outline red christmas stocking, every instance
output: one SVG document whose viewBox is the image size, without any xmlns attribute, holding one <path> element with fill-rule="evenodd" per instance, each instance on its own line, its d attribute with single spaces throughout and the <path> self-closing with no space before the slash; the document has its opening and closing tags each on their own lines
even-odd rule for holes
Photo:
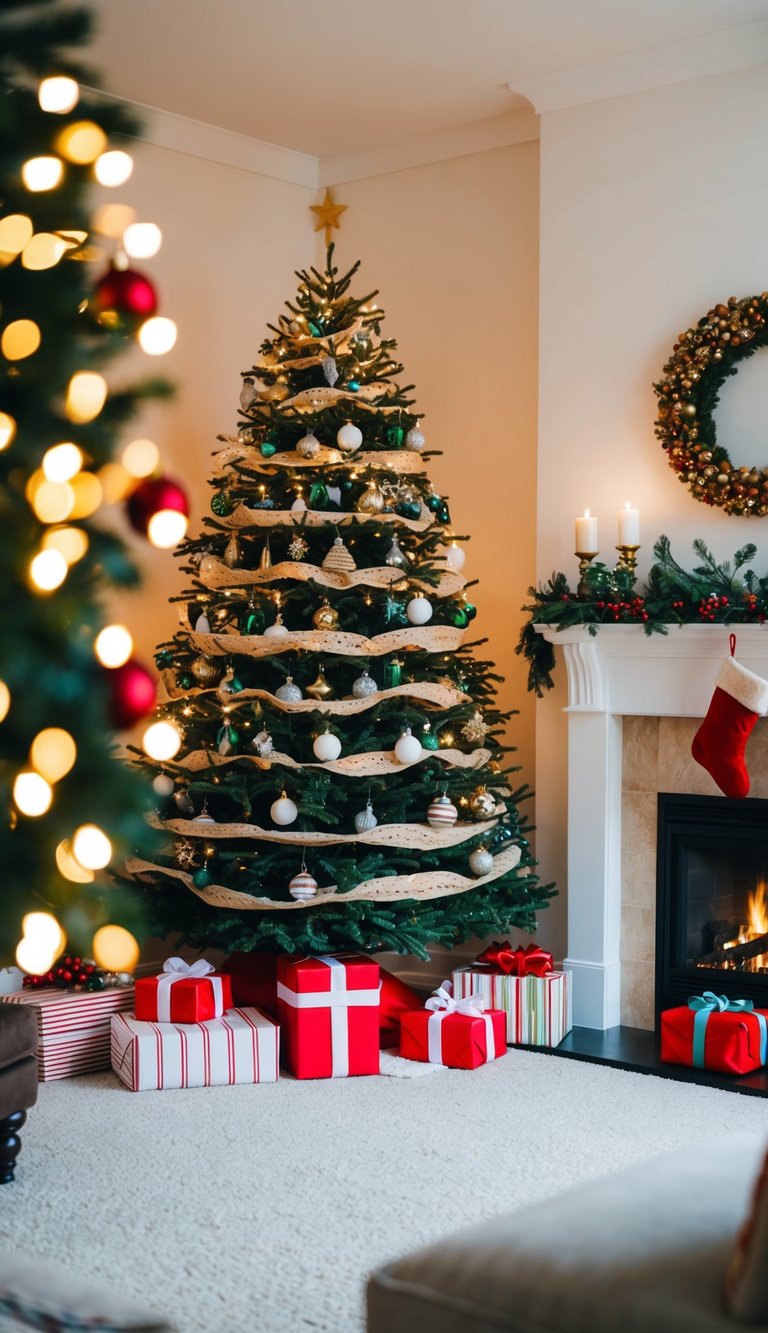
<svg viewBox="0 0 768 1333">
<path fill-rule="evenodd" d="M 745 747 L 758 717 L 768 711 L 768 681 L 749 671 L 734 660 L 736 636 L 730 635 L 731 657 L 725 660 L 719 672 L 707 714 L 693 740 L 691 751 L 694 759 L 707 770 L 725 795 L 731 798 L 745 798 L 749 792 L 750 781 L 745 762 Z"/>
</svg>

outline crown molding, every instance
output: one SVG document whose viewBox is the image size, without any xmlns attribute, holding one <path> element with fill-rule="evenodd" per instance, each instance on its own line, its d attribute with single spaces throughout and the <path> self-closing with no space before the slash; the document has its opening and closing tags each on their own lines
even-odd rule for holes
<svg viewBox="0 0 768 1333">
<path fill-rule="evenodd" d="M 544 113 L 749 67 L 768 63 L 768 20 L 760 20 L 602 61 L 529 78 L 513 79 L 509 84 L 509 89 L 527 98 L 538 114 Z"/>
<path fill-rule="evenodd" d="M 397 142 L 325 157 L 320 160 L 320 187 L 333 186 L 361 179 L 382 175 L 539 139 L 539 119 L 529 107 Z"/>
</svg>

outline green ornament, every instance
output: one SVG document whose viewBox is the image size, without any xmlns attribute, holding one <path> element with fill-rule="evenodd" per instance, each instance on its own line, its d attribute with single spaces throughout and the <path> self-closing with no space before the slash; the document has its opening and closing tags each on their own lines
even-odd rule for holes
<svg viewBox="0 0 768 1333">
<path fill-rule="evenodd" d="M 104 990 L 104 982 L 102 977 L 95 975 L 91 975 L 85 983 L 85 990 L 88 992 L 94 992 Z"/>
<path fill-rule="evenodd" d="M 206 865 L 195 871 L 192 877 L 193 883 L 197 888 L 205 889 L 212 881 L 212 877 L 206 863 Z"/>
<path fill-rule="evenodd" d="M 470 621 L 476 617 L 477 613 L 477 609 L 475 605 L 469 602 L 464 602 L 464 609 L 467 616 Z"/>
<path fill-rule="evenodd" d="M 177 685 L 182 689 L 186 690 L 192 688 L 195 683 L 194 679 L 189 672 L 181 672 L 177 674 Z"/>
<path fill-rule="evenodd" d="M 439 511 L 443 505 L 442 497 L 436 493 L 432 493 L 427 497 L 426 504 L 428 509 L 433 512 Z"/>
<path fill-rule="evenodd" d="M 265 458 L 270 458 L 274 456 L 276 452 L 276 446 L 271 441 L 265 440 L 260 446 L 260 453 Z"/>
<path fill-rule="evenodd" d="M 396 658 L 384 664 L 384 673 L 383 671 L 384 688 L 394 688 L 398 686 L 402 683 L 402 662 Z"/>
<path fill-rule="evenodd" d="M 469 618 L 466 612 L 463 608 L 459 607 L 454 610 L 451 615 L 451 622 L 453 626 L 462 629 L 467 627 L 469 623 Z"/>
<path fill-rule="evenodd" d="M 249 606 L 239 619 L 238 626 L 240 633 L 244 635 L 251 635 L 262 634 L 264 630 L 266 622 L 263 610 L 254 606 Z"/>
<path fill-rule="evenodd" d="M 218 516 L 227 516 L 233 512 L 234 505 L 229 495 L 226 491 L 215 492 L 211 499 L 211 511 Z"/>
<path fill-rule="evenodd" d="M 312 321 L 307 321 L 307 325 L 311 336 L 316 337 L 321 337 L 322 331 L 318 324 Z"/>
<path fill-rule="evenodd" d="M 174 659 L 173 652 L 169 650 L 164 650 L 156 654 L 155 661 L 158 669 L 165 669 L 171 667 L 173 664 Z"/>
<path fill-rule="evenodd" d="M 352 379 L 347 382 L 347 387 L 350 391 L 355 392 L 359 391 L 360 385 L 359 381 Z"/>
<path fill-rule="evenodd" d="M 439 749 L 439 738 L 431 729 L 424 732 L 421 737 L 421 743 L 423 748 L 430 751 L 435 751 Z"/>
<path fill-rule="evenodd" d="M 402 447 L 404 439 L 404 429 L 400 426 L 389 426 L 386 431 L 386 440 L 388 445 L 394 449 L 398 449 Z"/>
<path fill-rule="evenodd" d="M 447 504 L 443 503 L 436 512 L 439 522 L 445 524 L 449 524 L 451 520 L 450 517 L 450 512 Z"/>
<path fill-rule="evenodd" d="M 408 618 L 404 605 L 394 597 L 388 595 L 385 602 L 385 623 L 389 625 L 396 625 L 403 626 L 408 624 Z"/>
<path fill-rule="evenodd" d="M 402 501 L 395 506 L 395 512 L 402 517 L 415 520 L 419 518 L 421 513 L 421 507 L 419 501 Z"/>
<path fill-rule="evenodd" d="M 328 507 L 329 499 L 327 488 L 323 481 L 317 481 L 312 484 L 309 494 L 309 507 L 314 510 L 323 510 Z"/>
</svg>

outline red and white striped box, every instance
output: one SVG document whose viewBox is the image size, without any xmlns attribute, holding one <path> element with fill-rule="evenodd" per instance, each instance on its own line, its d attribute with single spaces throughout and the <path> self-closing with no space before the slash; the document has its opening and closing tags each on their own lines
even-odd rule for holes
<svg viewBox="0 0 768 1333">
<path fill-rule="evenodd" d="M 279 1078 L 279 1025 L 256 1008 L 235 1008 L 227 1011 L 222 1017 L 194 1024 L 161 1023 L 139 1020 L 132 1014 L 115 1014 L 111 1024 L 111 1057 L 113 1070 L 132 1091 L 158 1090 L 271 1082 Z"/>
<path fill-rule="evenodd" d="M 555 1048 L 572 1028 L 571 978 L 568 973 L 557 971 L 550 972 L 541 977 L 533 975 L 518 976 L 507 975 L 485 964 L 475 963 L 452 972 L 454 997 L 459 1000 L 479 990 L 489 1010 L 505 1010 L 507 1025 L 507 1043 Z"/>
<path fill-rule="evenodd" d="M 110 1065 L 110 1025 L 113 1014 L 134 1008 L 134 986 L 127 986 L 95 992 L 80 992 L 51 987 L 24 990 L 0 996 L 1 1002 L 24 1004 L 34 1012 L 38 1027 L 38 1071 L 40 1081 L 49 1081 L 107 1069 Z"/>
</svg>

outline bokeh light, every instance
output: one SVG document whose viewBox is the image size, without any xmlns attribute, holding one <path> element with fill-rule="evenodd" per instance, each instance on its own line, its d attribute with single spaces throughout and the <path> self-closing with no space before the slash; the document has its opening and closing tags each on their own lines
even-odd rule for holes
<svg viewBox="0 0 768 1333">
<path fill-rule="evenodd" d="M 98 965 L 107 971 L 132 973 L 138 963 L 140 952 L 138 943 L 133 935 L 123 927 L 111 924 L 99 928 L 94 935 L 92 945 L 94 959 Z"/>
<path fill-rule="evenodd" d="M 55 857 L 57 867 L 62 876 L 74 883 L 92 883 L 95 877 L 93 872 L 80 865 L 73 855 L 70 840 L 62 840 L 56 848 Z"/>
<path fill-rule="evenodd" d="M 41 109 L 46 112 L 60 114 L 65 114 L 73 110 L 79 99 L 80 91 L 78 83 L 72 78 L 67 76 L 51 76 L 42 80 L 38 89 L 38 99 Z"/>
<path fill-rule="evenodd" d="M 156 547 L 160 549 L 170 549 L 179 543 L 185 535 L 188 523 L 188 517 L 177 510 L 163 509 L 152 515 L 148 523 L 147 534 L 149 541 Z"/>
<path fill-rule="evenodd" d="M 142 746 L 145 752 L 150 758 L 160 761 L 170 760 L 176 755 L 181 746 L 182 740 L 180 733 L 174 725 L 167 721 L 159 721 L 152 724 L 146 729 L 142 738 Z"/>
<path fill-rule="evenodd" d="M 22 360 L 34 354 L 40 346 L 41 336 L 39 326 L 31 319 L 20 319 L 12 322 L 6 326 L 0 339 L 0 350 L 7 360 Z"/>
<path fill-rule="evenodd" d="M 30 218 L 22 214 L 12 214 L 0 219 L 0 263 L 6 264 L 12 261 L 18 254 L 22 252 L 33 236 L 33 225 Z"/>
<path fill-rule="evenodd" d="M 69 526 L 51 527 L 44 535 L 41 544 L 44 550 L 52 549 L 61 553 L 69 567 L 74 564 L 86 555 L 89 545 L 89 539 L 87 533 L 81 528 Z"/>
<path fill-rule="evenodd" d="M 96 824 L 85 824 L 78 828 L 72 838 L 72 852 L 78 862 L 86 869 L 95 870 L 104 868 L 109 862 L 112 856 L 112 845 L 105 833 Z"/>
<path fill-rule="evenodd" d="M 60 158 L 49 155 L 43 155 L 27 160 L 23 165 L 21 171 L 22 179 L 25 186 L 30 192 L 44 192 L 55 188 L 60 184 L 63 174 L 64 166 Z"/>
<path fill-rule="evenodd" d="M 36 487 L 32 505 L 35 515 L 43 523 L 57 523 L 66 519 L 73 513 L 75 501 L 75 493 L 72 486 L 65 482 L 61 483 L 44 480 Z"/>
<path fill-rule="evenodd" d="M 123 247 L 128 255 L 133 258 L 149 258 L 158 253 L 162 243 L 162 231 L 155 223 L 137 223 L 128 225 L 122 235 Z"/>
<path fill-rule="evenodd" d="M 53 591 L 63 583 L 67 575 L 68 567 L 66 560 L 59 550 L 51 549 L 45 549 L 35 556 L 29 565 L 29 575 L 32 583 L 37 590 L 44 592 Z"/>
<path fill-rule="evenodd" d="M 102 488 L 97 476 L 89 472 L 81 472 L 69 483 L 74 493 L 74 503 L 71 513 L 72 518 L 81 519 L 89 517 L 98 509 L 102 502 L 103 496 Z"/>
<path fill-rule="evenodd" d="M 13 799 L 19 811 L 29 817 L 39 817 L 46 813 L 51 806 L 53 794 L 50 784 L 39 773 L 26 771 L 17 775 L 13 788 Z"/>
<path fill-rule="evenodd" d="M 140 438 L 130 442 L 123 451 L 121 457 L 122 465 L 131 476 L 137 479 L 141 479 L 152 474 L 158 466 L 159 460 L 159 451 L 157 445 L 149 439 Z"/>
<path fill-rule="evenodd" d="M 113 624 L 103 628 L 98 635 L 94 644 L 94 651 L 101 664 L 108 668 L 116 668 L 128 661 L 133 650 L 133 639 L 127 627 L 121 624 Z"/>
<path fill-rule="evenodd" d="M 5 412 L 0 411 L 0 452 L 8 447 L 12 442 L 16 434 L 16 422 L 14 418 Z"/>
<path fill-rule="evenodd" d="M 109 388 L 103 376 L 95 372 L 81 371 L 73 375 L 67 388 L 65 408 L 69 420 L 78 423 L 86 423 L 94 419 L 102 410 Z"/>
<path fill-rule="evenodd" d="M 77 755 L 77 748 L 74 739 L 66 730 L 56 727 L 43 729 L 35 738 L 30 748 L 30 760 L 35 770 L 50 783 L 60 781 L 74 766 Z"/>
<path fill-rule="evenodd" d="M 155 356 L 164 355 L 172 349 L 177 339 L 177 326 L 173 320 L 163 316 L 153 316 L 142 324 L 138 333 L 138 340 L 145 353 Z"/>
<path fill-rule="evenodd" d="M 4 720 L 8 713 L 11 703 L 11 693 L 6 683 L 0 679 L 0 723 Z"/>
<path fill-rule="evenodd" d="M 92 223 L 95 231 L 112 239 L 119 240 L 136 219 L 136 211 L 128 205 L 117 203 L 110 203 L 100 206 L 94 213 Z"/>
<path fill-rule="evenodd" d="M 57 137 L 55 146 L 60 155 L 76 165 L 86 165 L 96 160 L 106 147 L 107 137 L 103 129 L 94 122 L 85 120 L 74 122 L 66 126 Z"/>
<path fill-rule="evenodd" d="M 94 173 L 98 182 L 102 185 L 108 187 L 116 187 L 125 183 L 131 176 L 133 169 L 133 160 L 129 154 L 120 150 L 111 150 L 100 155 L 94 164 Z"/>
<path fill-rule="evenodd" d="M 64 442 L 53 446 L 46 451 L 42 461 L 42 469 L 47 479 L 52 482 L 66 482 L 76 475 L 83 463 L 83 453 L 76 444 L 69 442 Z"/>
<path fill-rule="evenodd" d="M 41 232 L 34 235 L 23 249 L 21 262 L 24 268 L 33 271 L 41 271 L 55 266 L 66 252 L 69 247 L 67 241 L 53 233 Z"/>
</svg>

